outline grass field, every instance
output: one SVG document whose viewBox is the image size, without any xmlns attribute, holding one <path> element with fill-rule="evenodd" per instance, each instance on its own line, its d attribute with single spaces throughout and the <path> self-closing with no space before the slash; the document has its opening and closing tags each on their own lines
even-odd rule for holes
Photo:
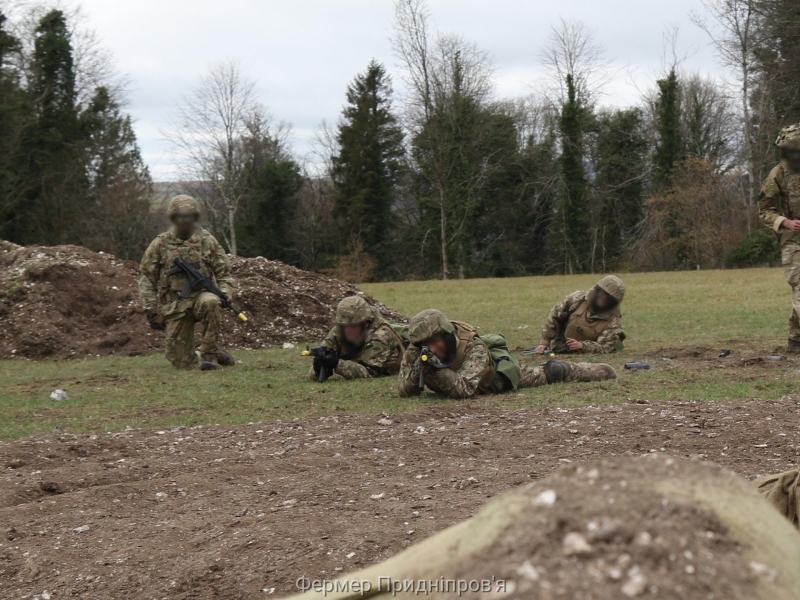
<svg viewBox="0 0 800 600">
<path fill-rule="evenodd" d="M 445 402 L 430 396 L 405 401 L 397 398 L 394 379 L 360 382 L 331 381 L 324 386 L 306 380 L 309 361 L 299 356 L 299 350 L 237 351 L 242 364 L 233 369 L 207 374 L 174 371 L 161 356 L 34 363 L 19 361 L 0 361 L 0 441 L 59 428 L 73 432 L 113 431 L 131 427 L 165 427 L 194 424 L 235 424 L 338 413 L 392 413 Z M 778 397 L 794 392 L 800 381 L 795 361 L 763 371 L 701 368 L 688 351 L 684 358 L 661 363 L 661 356 L 669 349 L 707 347 L 709 352 L 732 347 L 737 355 L 761 356 L 775 351 L 785 343 L 790 291 L 778 269 L 732 271 L 634 274 L 624 277 L 629 290 L 624 306 L 624 324 L 628 337 L 625 351 L 608 360 L 617 367 L 630 360 L 649 359 L 657 368 L 609 383 L 546 387 L 480 401 L 511 408 L 534 405 L 570 406 L 668 398 L 715 401 Z M 541 324 L 554 303 L 568 292 L 593 286 L 598 276 L 577 276 L 437 282 L 415 282 L 364 285 L 363 290 L 409 316 L 429 306 L 439 308 L 452 318 L 476 324 L 486 333 L 503 332 L 513 349 L 536 345 Z M 70 401 L 53 403 L 48 394 L 57 387 L 67 390 Z"/>
</svg>

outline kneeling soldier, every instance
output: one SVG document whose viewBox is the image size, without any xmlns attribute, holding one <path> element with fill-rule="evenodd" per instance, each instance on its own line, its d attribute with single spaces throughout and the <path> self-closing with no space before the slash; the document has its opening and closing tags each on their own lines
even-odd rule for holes
<svg viewBox="0 0 800 600">
<path fill-rule="evenodd" d="M 195 323 L 201 322 L 203 333 L 199 349 L 201 370 L 214 370 L 220 365 L 231 366 L 235 363 L 229 353 L 218 348 L 218 335 L 221 318 L 221 300 L 217 295 L 198 289 L 194 290 L 185 298 L 178 296 L 189 279 L 184 272 L 170 273 L 177 258 L 181 258 L 195 266 L 206 277 L 216 281 L 217 286 L 230 298 L 234 288 L 228 256 L 214 237 L 198 225 L 199 211 L 196 200 L 190 196 L 178 195 L 169 202 L 168 215 L 172 223 L 170 230 L 159 235 L 148 247 L 140 264 L 139 290 L 144 311 L 151 328 L 166 331 L 166 356 L 175 367 L 184 368 L 196 366 L 198 361 L 194 345 Z"/>
<path fill-rule="evenodd" d="M 337 374 L 345 379 L 357 379 L 381 377 L 398 373 L 402 356 L 405 349 L 401 335 L 395 331 L 392 325 L 382 317 L 377 309 L 372 307 L 361 297 L 353 296 L 344 299 L 339 303 L 336 313 L 336 323 L 323 342 L 323 348 L 331 350 L 320 357 L 315 357 L 310 377 L 317 381 L 323 368 L 329 373 Z"/>
<path fill-rule="evenodd" d="M 418 395 L 427 387 L 438 394 L 450 398 L 462 399 L 471 398 L 479 394 L 500 393 L 520 388 L 575 381 L 587 382 L 615 379 L 617 374 L 611 366 L 603 364 L 579 363 L 551 360 L 539 368 L 522 367 L 509 350 L 503 337 L 499 335 L 479 336 L 475 327 L 461 322 L 448 320 L 440 311 L 431 309 L 419 313 L 410 323 L 410 344 L 404 355 L 399 377 L 399 392 L 401 397 Z"/>
</svg>

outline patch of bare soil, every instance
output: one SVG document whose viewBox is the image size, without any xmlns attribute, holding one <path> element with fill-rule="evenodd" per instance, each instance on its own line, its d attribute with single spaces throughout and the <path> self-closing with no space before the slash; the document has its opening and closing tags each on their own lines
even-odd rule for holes
<svg viewBox="0 0 800 600">
<path fill-rule="evenodd" d="M 163 334 L 149 329 L 140 307 L 137 288 L 138 272 L 135 263 L 74 246 L 40 247 L 22 247 L 0 240 L 0 331 L 0 358 L 20 357 L 32 359 L 145 354 L 159 351 L 163 346 Z M 332 325 L 336 306 L 343 297 L 362 293 L 350 284 L 262 258 L 249 259 L 233 258 L 231 267 L 238 286 L 236 305 L 250 317 L 248 324 L 242 324 L 226 311 L 221 338 L 223 344 L 235 348 L 258 348 L 281 343 L 322 339 Z M 370 304 L 377 306 L 386 317 L 397 320 L 403 317 L 365 295 Z"/>
<path fill-rule="evenodd" d="M 248 598 L 295 593 L 297 578 L 328 579 L 381 561 L 433 533 L 471 516 L 490 497 L 558 470 L 614 456 L 662 453 L 716 462 L 748 478 L 795 468 L 800 452 L 800 396 L 778 400 L 720 404 L 673 402 L 565 409 L 550 408 L 504 411 L 489 409 L 479 403 L 443 406 L 415 413 L 387 417 L 390 424 L 378 424 L 379 416 L 340 416 L 233 427 L 199 427 L 157 431 L 130 430 L 114 434 L 78 436 L 57 432 L 0 445 L 0 596 L 14 598 L 48 594 L 53 598 Z M 718 524 L 700 512 L 689 519 L 672 519 L 661 534 L 664 544 L 652 559 L 684 590 L 687 600 L 706 599 L 716 583 L 704 574 L 708 586 L 697 586 L 689 580 L 687 550 L 696 555 L 695 568 L 704 566 L 697 552 L 708 550 L 735 558 L 738 549 L 725 546 Z M 614 569 L 623 554 L 637 556 L 636 536 L 610 540 L 607 567 Z M 631 531 L 643 529 L 651 501 L 630 497 Z M 695 539 L 707 530 L 718 536 L 720 547 L 709 541 Z M 587 588 L 581 598 L 608 598 Z M 572 598 L 555 586 L 551 598 Z M 570 501 L 577 510 L 581 499 L 578 491 Z M 570 497 L 566 487 L 559 497 Z"/>
</svg>

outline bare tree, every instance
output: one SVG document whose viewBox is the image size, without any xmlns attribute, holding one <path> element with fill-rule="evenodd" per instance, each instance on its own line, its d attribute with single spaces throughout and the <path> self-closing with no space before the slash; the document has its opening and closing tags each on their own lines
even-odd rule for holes
<svg viewBox="0 0 800 600">
<path fill-rule="evenodd" d="M 726 88 L 713 79 L 696 74 L 681 76 L 682 137 L 685 141 L 688 155 L 703 159 L 723 171 L 730 170 L 735 164 L 739 154 L 739 135 L 736 110 L 733 101 L 727 93 Z"/>
<path fill-rule="evenodd" d="M 746 203 L 751 206 L 757 194 L 757 187 L 760 180 L 760 169 L 756 166 L 753 125 L 750 107 L 751 97 L 751 85 L 756 69 L 756 51 L 759 45 L 759 17 L 756 8 L 757 0 L 702 0 L 703 5 L 714 21 L 713 25 L 696 13 L 692 14 L 692 21 L 706 32 L 724 65 L 734 69 L 740 86 L 740 97 L 742 120 L 742 135 L 749 178 L 749 189 L 746 195 Z"/>
<path fill-rule="evenodd" d="M 16 67 L 25 84 L 32 76 L 29 67 L 32 63 L 37 28 L 42 18 L 51 10 L 58 9 L 64 13 L 69 24 L 75 75 L 76 99 L 78 104 L 83 106 L 90 102 L 98 87 L 105 87 L 113 98 L 121 105 L 125 105 L 130 78 L 119 73 L 116 68 L 116 63 L 111 52 L 102 47 L 99 34 L 88 25 L 88 18 L 84 10 L 78 5 L 62 0 L 47 2 L 16 0 L 2 0 L 0 4 L 0 9 L 10 20 L 13 34 L 20 42 L 20 52 L 14 55 L 13 59 L 17 61 Z"/>
<path fill-rule="evenodd" d="M 596 40 L 594 32 L 582 22 L 562 18 L 558 24 L 553 26 L 547 43 L 541 53 L 541 61 L 548 71 L 557 96 L 557 105 L 563 105 L 567 100 L 567 76 L 571 76 L 575 87 L 578 100 L 586 107 L 591 107 L 604 86 L 610 81 L 613 75 L 610 61 L 605 58 L 602 48 Z"/>
<path fill-rule="evenodd" d="M 239 63 L 233 59 L 214 65 L 191 93 L 182 99 L 172 119 L 171 126 L 163 135 L 172 143 L 182 177 L 187 181 L 205 183 L 224 206 L 225 238 L 231 254 L 237 255 L 236 230 L 236 214 L 247 193 L 248 160 L 246 141 L 255 127 L 267 120 L 263 107 L 257 102 L 255 83 L 244 76 Z"/>
<path fill-rule="evenodd" d="M 473 44 L 455 35 L 441 35 L 433 31 L 424 0 L 395 0 L 394 39 L 394 50 L 404 69 L 408 93 L 405 99 L 406 111 L 406 124 L 412 135 L 425 148 L 427 168 L 435 188 L 435 199 L 440 217 L 439 230 L 442 259 L 442 277 L 447 280 L 450 275 L 449 245 L 462 234 L 468 212 L 462 208 L 470 205 L 471 197 L 487 178 L 488 157 L 482 162 L 481 167 L 467 174 L 456 175 L 451 136 L 454 129 L 450 119 L 455 116 L 453 102 L 466 99 L 478 106 L 485 106 L 493 91 L 492 81 L 493 67 L 490 57 Z M 466 136 L 476 138 L 481 134 L 475 130 Z"/>
</svg>

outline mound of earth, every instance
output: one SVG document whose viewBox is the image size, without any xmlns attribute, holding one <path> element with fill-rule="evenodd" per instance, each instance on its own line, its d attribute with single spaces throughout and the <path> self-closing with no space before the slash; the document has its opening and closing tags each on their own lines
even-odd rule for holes
<svg viewBox="0 0 800 600">
<path fill-rule="evenodd" d="M 22 247 L 0 240 L 0 328 L 5 333 L 0 338 L 0 358 L 21 357 L 32 359 L 51 358 L 77 358 L 108 355 L 139 355 L 159 351 L 163 346 L 163 334 L 149 330 L 142 313 L 137 290 L 138 271 L 135 263 L 77 246 Z M 226 315 L 221 342 L 230 347 L 255 349 L 270 345 L 321 339 L 332 325 L 336 305 L 343 297 L 360 294 L 388 318 L 396 320 L 402 317 L 361 292 L 351 284 L 261 258 L 250 259 L 234 258 L 231 265 L 238 285 L 236 304 L 247 313 L 249 320 L 245 325 Z"/>
</svg>

